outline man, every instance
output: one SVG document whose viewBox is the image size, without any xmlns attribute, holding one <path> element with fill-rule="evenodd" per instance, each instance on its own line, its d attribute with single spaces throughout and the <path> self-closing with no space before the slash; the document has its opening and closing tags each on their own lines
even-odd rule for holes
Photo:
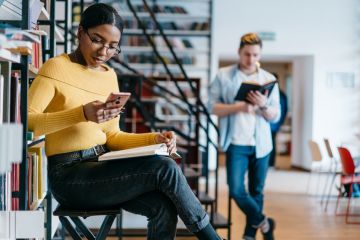
<svg viewBox="0 0 360 240">
<path fill-rule="evenodd" d="M 211 112 L 219 117 L 220 121 L 220 143 L 223 150 L 226 151 L 227 178 L 229 186 L 230 195 L 236 202 L 239 207 L 246 216 L 246 223 L 243 238 L 247 240 L 255 239 L 256 230 L 260 228 L 265 240 L 269 240 L 274 239 L 273 233 L 275 226 L 274 220 L 266 217 L 263 213 L 263 190 L 268 167 L 269 155 L 272 149 L 272 144 L 270 127 L 269 122 L 272 121 L 276 122 L 280 116 L 279 93 L 278 85 L 276 84 L 270 94 L 267 90 L 264 94 L 256 90 L 248 93 L 246 101 L 235 101 L 234 99 L 243 81 L 255 81 L 261 84 L 276 78 L 258 66 L 262 45 L 261 39 L 255 33 L 248 33 L 241 37 L 240 46 L 238 52 L 239 56 L 239 60 L 238 64 L 220 69 L 216 77 L 210 86 L 209 93 L 209 107 Z M 248 172 L 248 193 L 246 190 L 244 182 L 246 172 Z"/>
</svg>

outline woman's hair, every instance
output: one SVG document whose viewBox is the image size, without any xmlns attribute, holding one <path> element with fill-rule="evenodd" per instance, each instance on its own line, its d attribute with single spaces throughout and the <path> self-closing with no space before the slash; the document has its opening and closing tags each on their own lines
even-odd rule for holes
<svg viewBox="0 0 360 240">
<path fill-rule="evenodd" d="M 262 47 L 262 41 L 259 36 L 255 33 L 247 33 L 241 37 L 240 44 L 240 49 L 244 47 L 246 45 L 259 45 L 261 49 Z"/>
<path fill-rule="evenodd" d="M 109 24 L 114 26 L 118 28 L 121 34 L 122 34 L 124 26 L 124 23 L 118 12 L 113 7 L 106 4 L 100 3 L 96 4 L 94 4 L 88 7 L 81 15 L 81 19 L 80 24 L 84 29 L 84 30 L 88 30 L 90 28 L 105 24 Z"/>
</svg>

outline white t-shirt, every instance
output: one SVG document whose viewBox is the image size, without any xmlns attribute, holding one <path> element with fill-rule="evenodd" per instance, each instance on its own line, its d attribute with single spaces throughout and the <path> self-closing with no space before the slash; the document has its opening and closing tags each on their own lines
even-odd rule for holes
<svg viewBox="0 0 360 240">
<path fill-rule="evenodd" d="M 235 116 L 235 122 L 234 133 L 232 137 L 231 143 L 235 145 L 250 146 L 256 146 L 255 136 L 256 118 L 256 112 L 252 113 L 238 112 Z M 240 70 L 238 70 L 236 75 L 238 82 L 251 81 L 255 81 L 261 83 L 263 83 L 269 80 L 265 75 L 261 74 L 257 71 L 251 75 L 247 75 Z"/>
</svg>

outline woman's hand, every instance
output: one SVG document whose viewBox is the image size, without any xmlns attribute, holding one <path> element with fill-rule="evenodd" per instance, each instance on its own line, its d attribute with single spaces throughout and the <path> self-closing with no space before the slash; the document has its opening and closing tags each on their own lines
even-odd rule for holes
<svg viewBox="0 0 360 240">
<path fill-rule="evenodd" d="M 157 133 L 157 136 L 156 134 L 155 138 L 156 143 L 166 143 L 168 150 L 168 151 L 170 154 L 175 152 L 177 151 L 176 144 L 176 135 L 171 131 L 165 131 L 167 132 Z"/>
<path fill-rule="evenodd" d="M 97 123 L 102 123 L 110 120 L 118 116 L 121 112 L 122 108 L 117 108 L 119 107 L 113 108 L 106 108 L 106 104 L 100 101 L 93 101 L 83 106 L 84 114 L 87 120 L 90 121 Z"/>
<path fill-rule="evenodd" d="M 261 108 L 265 106 L 268 100 L 268 90 L 266 90 L 264 94 L 258 91 L 250 91 L 247 96 L 247 100 L 251 102 L 252 104 L 257 106 Z"/>
</svg>

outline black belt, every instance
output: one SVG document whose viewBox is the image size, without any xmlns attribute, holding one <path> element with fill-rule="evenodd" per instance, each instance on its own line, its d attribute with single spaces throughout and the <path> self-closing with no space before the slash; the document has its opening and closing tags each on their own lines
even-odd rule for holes
<svg viewBox="0 0 360 240">
<path fill-rule="evenodd" d="M 88 149 L 70 152 L 59 154 L 54 155 L 48 157 L 48 163 L 53 166 L 60 164 L 62 164 L 72 162 L 77 162 L 93 160 L 97 159 L 98 156 L 104 153 L 108 152 L 108 151 L 105 145 L 98 145 Z"/>
</svg>

